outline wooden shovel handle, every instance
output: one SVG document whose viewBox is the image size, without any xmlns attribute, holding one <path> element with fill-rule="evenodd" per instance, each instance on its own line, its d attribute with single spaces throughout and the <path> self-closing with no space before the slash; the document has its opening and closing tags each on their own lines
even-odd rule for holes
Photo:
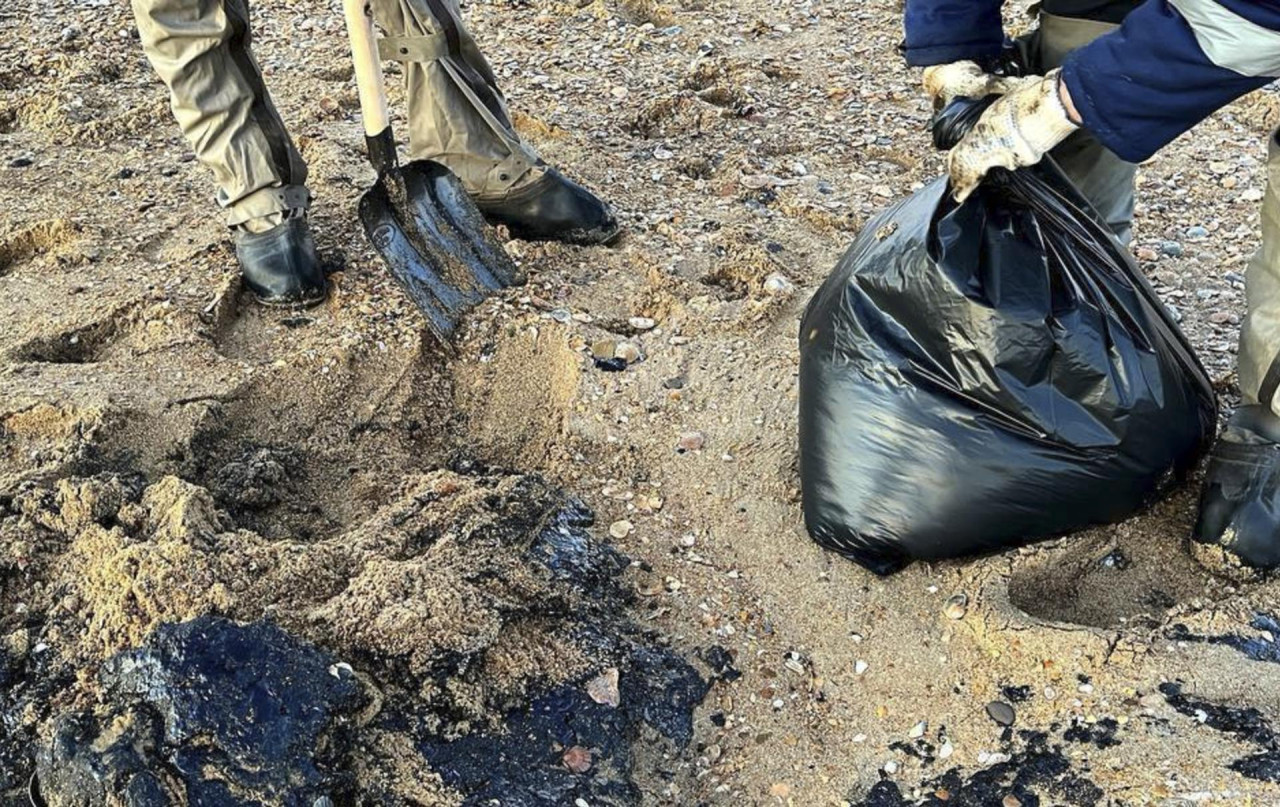
<svg viewBox="0 0 1280 807">
<path fill-rule="evenodd" d="M 344 12 L 350 40 L 365 132 L 368 137 L 376 137 L 388 130 L 390 123 L 382 70 L 376 43 L 373 18 L 368 0 L 343 0 Z"/>
</svg>

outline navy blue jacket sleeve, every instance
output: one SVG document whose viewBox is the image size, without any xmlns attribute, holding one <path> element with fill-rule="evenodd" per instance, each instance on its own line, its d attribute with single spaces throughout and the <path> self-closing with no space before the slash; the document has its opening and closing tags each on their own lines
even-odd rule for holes
<svg viewBox="0 0 1280 807">
<path fill-rule="evenodd" d="M 1003 32 L 1000 12 L 1003 0 L 906 0 L 904 19 L 905 34 L 904 51 L 908 65 L 929 66 L 963 60 L 981 61 L 999 56 L 1003 43 Z"/>
<path fill-rule="evenodd" d="M 1121 29 L 1096 40 L 1071 54 L 1063 66 L 1063 79 L 1084 124 L 1107 148 L 1129 162 L 1143 161 L 1216 110 L 1248 92 L 1270 83 L 1280 67 L 1280 0 L 1149 0 L 1126 17 Z"/>
</svg>

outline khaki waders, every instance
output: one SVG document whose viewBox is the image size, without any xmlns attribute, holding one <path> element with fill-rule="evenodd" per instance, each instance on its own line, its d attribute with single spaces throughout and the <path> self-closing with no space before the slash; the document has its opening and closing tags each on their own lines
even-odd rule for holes
<svg viewBox="0 0 1280 807">
<path fill-rule="evenodd" d="M 1267 189 L 1262 208 L 1262 245 L 1249 265 L 1246 277 L 1247 312 L 1241 331 L 1238 360 L 1239 382 L 1244 406 L 1261 404 L 1280 416 L 1280 400 L 1277 396 L 1280 381 L 1280 203 L 1280 130 L 1269 139 Z M 1053 151 L 1052 155 L 1125 244 L 1130 240 L 1134 205 L 1136 167 L 1119 159 L 1086 132 L 1078 132 Z M 1118 27 L 1107 23 L 1061 17 L 1041 12 L 1039 29 L 1022 41 L 1033 69 L 1041 73 L 1061 65 L 1069 52 Z"/>
<path fill-rule="evenodd" d="M 214 173 L 220 205 L 227 211 L 227 224 L 259 232 L 308 207 L 310 195 L 306 187 L 307 170 L 267 92 L 251 51 L 247 0 L 131 0 L 145 53 L 170 91 L 172 110 L 198 159 Z M 478 201 L 499 200 L 540 176 L 545 170 L 535 151 L 518 137 L 491 69 L 459 17 L 456 0 L 372 0 L 375 17 L 389 34 L 380 43 L 381 57 L 404 62 L 410 122 L 410 155 L 415 159 L 435 159 L 449 167 Z"/>
</svg>

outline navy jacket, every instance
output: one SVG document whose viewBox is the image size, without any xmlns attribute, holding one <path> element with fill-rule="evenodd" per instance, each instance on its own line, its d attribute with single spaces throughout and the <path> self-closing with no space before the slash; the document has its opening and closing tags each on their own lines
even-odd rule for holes
<svg viewBox="0 0 1280 807">
<path fill-rule="evenodd" d="M 1086 128 L 1119 157 L 1132 162 L 1141 162 L 1223 105 L 1280 77 L 1280 0 L 1148 0 L 1127 16 L 1121 28 L 1073 52 L 1063 66 L 1063 77 Z M 979 61 L 996 56 L 1004 43 L 1000 15 L 1002 0 L 905 0 L 906 55 L 909 65 L 925 66 L 966 59 Z"/>
</svg>

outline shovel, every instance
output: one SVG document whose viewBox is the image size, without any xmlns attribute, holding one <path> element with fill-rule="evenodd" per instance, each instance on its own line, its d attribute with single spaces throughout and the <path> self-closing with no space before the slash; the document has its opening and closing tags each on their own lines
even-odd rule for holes
<svg viewBox="0 0 1280 807">
<path fill-rule="evenodd" d="M 448 345 L 465 313 L 495 291 L 525 283 L 524 276 L 487 228 L 483 216 L 468 195 L 460 180 L 440 163 L 424 159 L 399 166 L 390 122 L 381 65 L 377 52 L 373 19 L 368 0 L 344 0 L 344 12 L 351 44 L 369 160 L 378 174 L 377 183 L 362 196 L 358 211 L 366 233 L 394 277 L 425 316 L 430 331 Z"/>
</svg>

